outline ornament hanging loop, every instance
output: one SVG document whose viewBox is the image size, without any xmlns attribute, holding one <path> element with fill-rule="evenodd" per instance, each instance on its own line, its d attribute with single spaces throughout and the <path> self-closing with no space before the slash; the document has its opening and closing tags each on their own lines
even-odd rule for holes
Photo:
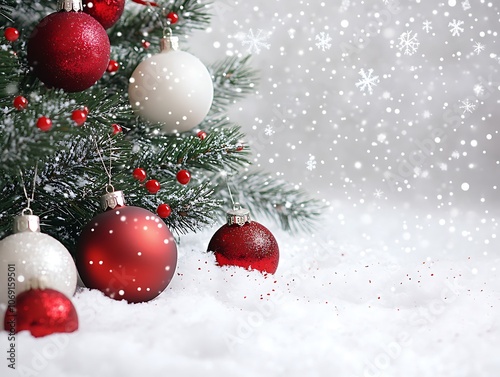
<svg viewBox="0 0 500 377">
<path fill-rule="evenodd" d="M 36 187 L 36 181 L 38 173 L 38 162 L 35 166 L 34 175 L 32 185 L 32 189 L 31 196 L 28 195 L 23 173 L 21 169 L 19 170 L 20 174 L 21 182 L 23 186 L 23 189 L 25 197 L 27 201 L 27 206 L 23 209 L 22 213 L 24 216 L 25 212 L 25 211 L 29 211 L 31 216 L 32 214 L 33 216 L 33 211 L 31 209 L 31 203 L 34 202 L 35 191 Z"/>
<path fill-rule="evenodd" d="M 79 11 L 83 11 L 83 5 L 82 0 L 59 0 L 57 8 L 59 11 L 63 10 L 68 12 L 73 11 L 77 12 Z"/>
</svg>

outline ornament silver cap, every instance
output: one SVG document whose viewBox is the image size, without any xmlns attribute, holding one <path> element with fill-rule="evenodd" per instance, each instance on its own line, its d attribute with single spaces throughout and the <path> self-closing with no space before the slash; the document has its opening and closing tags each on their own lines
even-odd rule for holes
<svg viewBox="0 0 500 377">
<path fill-rule="evenodd" d="M 122 207 L 126 205 L 125 198 L 123 191 L 111 191 L 113 192 L 108 192 L 105 194 L 101 196 L 101 207 L 103 211 L 116 209 L 114 208 L 118 207 Z"/>
<path fill-rule="evenodd" d="M 59 0 L 57 9 L 59 11 L 63 10 L 68 12 L 73 11 L 77 12 L 79 11 L 83 11 L 83 7 L 82 0 Z"/>
<path fill-rule="evenodd" d="M 163 52 L 174 51 L 179 50 L 179 38 L 175 36 L 169 35 L 163 37 L 160 42 L 160 51 Z"/>
<path fill-rule="evenodd" d="M 22 214 L 14 218 L 13 233 L 31 232 L 41 232 L 40 225 L 40 218 L 35 215 L 34 216 L 32 210 L 28 208 L 23 210 Z"/>
<path fill-rule="evenodd" d="M 240 204 L 238 203 L 234 203 L 233 208 L 232 210 L 227 211 L 226 216 L 227 221 L 227 225 L 233 225 L 235 224 L 239 226 L 243 226 L 245 223 L 249 223 L 251 222 L 250 213 L 248 209 L 242 208 Z"/>
</svg>

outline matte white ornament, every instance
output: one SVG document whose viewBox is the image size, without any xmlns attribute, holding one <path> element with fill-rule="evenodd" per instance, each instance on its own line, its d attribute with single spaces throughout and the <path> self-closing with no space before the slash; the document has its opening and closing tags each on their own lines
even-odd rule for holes
<svg viewBox="0 0 500 377">
<path fill-rule="evenodd" d="M 0 290 L 0 313 L 4 311 L 9 304 L 13 291 L 17 296 L 22 292 L 30 289 L 33 284 L 42 284 L 46 288 L 54 289 L 70 297 L 75 293 L 77 281 L 77 270 L 72 257 L 69 252 L 59 241 L 48 235 L 40 232 L 39 220 L 38 216 L 24 214 L 15 218 L 13 234 L 0 241 L 0 282 L 2 286 Z"/>
<path fill-rule="evenodd" d="M 204 64 L 196 57 L 186 52 L 177 50 L 178 38 L 170 36 L 162 39 L 161 52 L 150 57 L 140 63 L 134 71 L 129 81 L 129 87 L 128 91 L 130 104 L 136 113 L 146 120 L 155 123 L 162 123 L 162 130 L 167 133 L 184 132 L 190 130 L 199 125 L 209 112 L 213 99 L 213 84 L 211 76 Z"/>
</svg>

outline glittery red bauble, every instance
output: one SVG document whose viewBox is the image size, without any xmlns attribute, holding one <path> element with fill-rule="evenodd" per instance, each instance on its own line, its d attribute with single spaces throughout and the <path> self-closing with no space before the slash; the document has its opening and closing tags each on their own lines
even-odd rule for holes
<svg viewBox="0 0 500 377">
<path fill-rule="evenodd" d="M 82 232 L 77 247 L 76 263 L 81 279 L 88 288 L 98 289 L 111 298 L 118 300 L 124 299 L 130 302 L 143 302 L 151 300 L 159 295 L 169 284 L 175 272 L 177 261 L 177 249 L 173 235 L 162 220 L 154 214 L 142 208 L 131 206 L 123 206 L 102 213 L 93 218 Z"/>
<path fill-rule="evenodd" d="M 16 333 L 25 330 L 29 330 L 34 337 L 41 337 L 56 333 L 69 333 L 78 330 L 78 318 L 76 310 L 70 299 L 63 294 L 53 289 L 32 289 L 21 293 L 16 298 L 16 303 L 14 307 L 8 306 L 4 321 L 4 329 L 10 333 Z"/>
<path fill-rule="evenodd" d="M 238 266 L 263 272 L 273 273 L 277 270 L 279 259 L 279 248 L 276 240 L 270 231 L 262 225 L 254 221 L 240 226 L 235 224 L 222 226 L 213 236 L 208 246 L 208 251 L 214 252 L 217 261 L 220 266 L 229 265 Z"/>
<path fill-rule="evenodd" d="M 110 51 L 109 39 L 103 27 L 92 17 L 82 12 L 71 12 L 61 11 L 47 16 L 37 25 L 30 37 L 27 47 L 27 53 L 28 61 L 35 75 L 48 87 L 60 88 L 68 92 L 77 92 L 85 90 L 94 84 L 102 77 L 109 63 Z"/>
<path fill-rule="evenodd" d="M 106 29 L 107 29 L 114 25 L 119 19 L 123 13 L 125 4 L 125 0 L 83 0 L 84 12 L 90 15 L 94 18 Z"/>
</svg>

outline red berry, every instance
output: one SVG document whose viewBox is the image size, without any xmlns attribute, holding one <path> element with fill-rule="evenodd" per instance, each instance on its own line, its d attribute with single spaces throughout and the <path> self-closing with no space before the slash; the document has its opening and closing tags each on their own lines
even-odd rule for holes
<svg viewBox="0 0 500 377">
<path fill-rule="evenodd" d="M 107 72 L 111 72 L 110 73 L 118 71 L 120 65 L 117 61 L 113 60 L 110 60 L 107 68 Z"/>
<path fill-rule="evenodd" d="M 191 176 L 190 172 L 186 170 L 181 170 L 177 173 L 176 177 L 178 182 L 184 185 L 188 184 L 190 182 Z"/>
<path fill-rule="evenodd" d="M 150 42 L 145 40 L 143 40 L 142 43 L 142 45 L 144 49 L 148 49 L 150 46 Z"/>
<path fill-rule="evenodd" d="M 161 218 L 165 218 L 169 217 L 171 213 L 171 209 L 169 205 L 167 204 L 160 204 L 157 209 L 157 213 Z"/>
<path fill-rule="evenodd" d="M 16 41 L 19 37 L 19 31 L 15 28 L 13 27 L 9 27 L 4 30 L 4 35 L 7 40 L 11 42 L 12 42 Z"/>
<path fill-rule="evenodd" d="M 84 124 L 87 119 L 87 115 L 84 110 L 83 110 L 78 109 L 73 111 L 71 116 L 72 120 L 76 123 L 77 126 L 80 126 Z"/>
<path fill-rule="evenodd" d="M 50 118 L 43 116 L 37 119 L 37 127 L 42 131 L 49 131 L 52 127 L 52 122 Z"/>
<path fill-rule="evenodd" d="M 202 140 L 203 140 L 207 137 L 207 133 L 204 131 L 200 131 L 197 133 L 197 137 L 201 139 Z"/>
<path fill-rule="evenodd" d="M 28 104 L 28 100 L 24 97 L 22 96 L 18 96 L 14 99 L 13 103 L 14 107 L 18 110 L 22 110 L 27 108 Z"/>
<path fill-rule="evenodd" d="M 238 145 L 236 149 L 238 151 L 242 151 L 244 149 L 243 145 Z"/>
<path fill-rule="evenodd" d="M 172 24 L 176 24 L 178 22 L 179 18 L 178 14 L 174 12 L 169 12 L 166 16 L 166 17 L 170 22 Z"/>
<path fill-rule="evenodd" d="M 118 124 L 112 124 L 113 132 L 114 136 L 115 135 L 123 131 L 121 126 Z"/>
<path fill-rule="evenodd" d="M 145 170 L 142 168 L 135 168 L 133 172 L 133 178 L 141 182 L 145 180 L 147 175 Z"/>
<path fill-rule="evenodd" d="M 151 179 L 146 182 L 145 186 L 148 192 L 152 193 L 150 194 L 155 194 L 159 191 L 161 187 L 160 183 L 156 180 L 155 179 Z"/>
</svg>

